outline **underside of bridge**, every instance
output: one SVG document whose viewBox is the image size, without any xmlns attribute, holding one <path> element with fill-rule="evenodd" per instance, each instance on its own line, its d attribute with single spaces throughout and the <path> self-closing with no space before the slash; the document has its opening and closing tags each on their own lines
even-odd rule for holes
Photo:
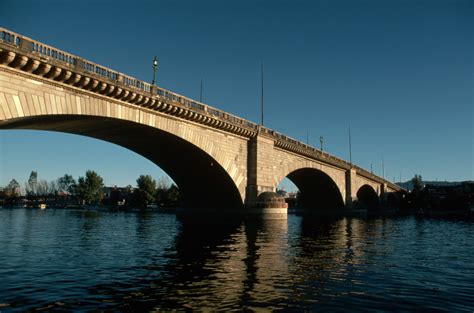
<svg viewBox="0 0 474 313">
<path fill-rule="evenodd" d="M 302 168 L 292 172 L 286 177 L 289 179 L 298 187 L 300 194 L 298 201 L 298 207 L 310 211 L 328 211 L 342 209 L 344 206 L 343 198 L 335 182 L 325 173 L 319 170 L 312 168 Z"/>
<path fill-rule="evenodd" d="M 357 195 L 357 200 L 359 201 L 360 205 L 368 209 L 369 210 L 376 210 L 380 209 L 380 205 L 379 198 L 376 192 L 371 186 L 368 185 L 364 185 L 358 190 Z"/>
<path fill-rule="evenodd" d="M 22 129 L 54 131 L 81 135 L 98 139 L 113 143 L 135 152 L 153 162 L 167 173 L 177 184 L 182 195 L 182 207 L 187 208 L 235 209 L 243 207 L 243 202 L 238 189 L 229 175 L 211 156 L 194 145 L 176 136 L 156 128 L 124 120 L 91 116 L 63 115 L 46 115 L 42 116 L 19 118 L 0 123 L 0 129 Z M 104 158 L 114 158 L 112 154 Z M 128 164 L 123 164 L 124 169 Z"/>
</svg>

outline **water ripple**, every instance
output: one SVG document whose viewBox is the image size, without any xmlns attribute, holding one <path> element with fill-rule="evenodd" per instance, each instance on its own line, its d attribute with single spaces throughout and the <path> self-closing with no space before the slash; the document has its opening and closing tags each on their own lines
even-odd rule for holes
<svg viewBox="0 0 474 313">
<path fill-rule="evenodd" d="M 404 218 L 382 219 L 359 219 L 351 218 L 320 220 L 290 215 L 286 221 L 231 221 L 223 224 L 219 221 L 204 224 L 179 220 L 174 215 L 155 213 L 117 212 L 113 213 L 52 209 L 45 210 L 1 209 L 0 215 L 0 312 L 35 311 L 89 311 L 94 310 L 119 311 L 193 310 L 246 311 L 401 311 L 472 312 L 474 305 L 474 263 L 471 258 L 474 247 L 474 229 L 472 221 Z"/>
</svg>

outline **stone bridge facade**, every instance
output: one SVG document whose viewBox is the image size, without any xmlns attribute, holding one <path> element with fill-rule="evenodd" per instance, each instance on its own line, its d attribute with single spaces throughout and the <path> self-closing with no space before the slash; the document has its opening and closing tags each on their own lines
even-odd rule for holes
<svg viewBox="0 0 474 313">
<path fill-rule="evenodd" d="M 297 185 L 302 195 L 302 202 L 308 207 L 344 207 L 351 208 L 355 200 L 367 203 L 368 199 L 384 199 L 387 193 L 399 192 L 401 188 L 352 164 L 274 131 L 207 105 L 147 83 L 4 29 L 0 29 L 0 129 L 32 129 L 65 132 L 87 136 L 118 144 L 151 160 L 170 175 L 182 191 L 185 207 L 256 207 L 259 193 L 273 191 L 286 176 Z"/>
</svg>

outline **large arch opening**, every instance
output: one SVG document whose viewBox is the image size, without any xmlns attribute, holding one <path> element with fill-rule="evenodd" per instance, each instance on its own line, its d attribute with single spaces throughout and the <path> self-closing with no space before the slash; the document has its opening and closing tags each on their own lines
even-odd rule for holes
<svg viewBox="0 0 474 313">
<path fill-rule="evenodd" d="M 380 205 L 379 198 L 375 190 L 371 186 L 367 185 L 363 185 L 357 192 L 357 199 L 360 205 L 365 208 L 369 210 L 376 210 L 380 209 Z"/>
<path fill-rule="evenodd" d="M 302 168 L 289 173 L 286 178 L 292 182 L 297 188 L 297 197 L 294 205 L 299 209 L 303 209 L 307 211 L 324 212 L 328 212 L 344 208 L 344 202 L 340 190 L 332 178 L 322 171 L 314 168 Z"/>
<path fill-rule="evenodd" d="M 178 186 L 182 197 L 182 207 L 187 208 L 233 209 L 242 207 L 243 201 L 239 191 L 233 180 L 226 171 L 212 156 L 193 144 L 175 135 L 153 127 L 125 120 L 93 116 L 61 115 L 48 115 L 44 116 L 26 117 L 0 122 L 0 129 L 14 129 L 45 130 L 86 136 L 115 144 L 130 150 L 148 159 L 158 166 L 171 177 Z M 114 156 L 103 156 L 112 158 Z"/>
</svg>

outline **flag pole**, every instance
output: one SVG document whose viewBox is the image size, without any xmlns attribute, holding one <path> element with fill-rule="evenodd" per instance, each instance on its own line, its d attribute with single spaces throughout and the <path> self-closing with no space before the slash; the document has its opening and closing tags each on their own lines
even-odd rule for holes
<svg viewBox="0 0 474 313">
<path fill-rule="evenodd" d="M 261 68 L 261 124 L 263 127 L 264 123 L 264 64 L 262 59 Z"/>
</svg>

